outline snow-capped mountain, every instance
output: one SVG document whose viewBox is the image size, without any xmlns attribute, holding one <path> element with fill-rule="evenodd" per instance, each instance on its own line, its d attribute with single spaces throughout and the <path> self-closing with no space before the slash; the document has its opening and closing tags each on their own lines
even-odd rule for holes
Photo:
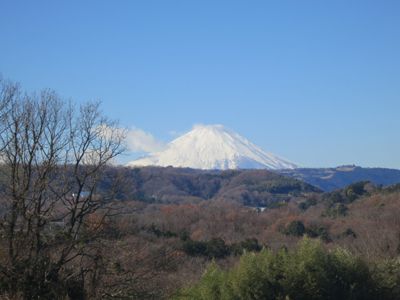
<svg viewBox="0 0 400 300">
<path fill-rule="evenodd" d="M 221 125 L 197 125 L 189 132 L 181 136 L 169 143 L 164 151 L 153 153 L 146 157 L 128 163 L 129 166 L 162 166 L 185 167 L 200 169 L 292 169 L 298 166 L 271 153 L 266 152 L 249 141 L 245 138 Z"/>
</svg>

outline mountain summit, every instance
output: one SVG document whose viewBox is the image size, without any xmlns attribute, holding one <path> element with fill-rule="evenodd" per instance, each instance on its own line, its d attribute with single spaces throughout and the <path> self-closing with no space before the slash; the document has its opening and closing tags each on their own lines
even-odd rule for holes
<svg viewBox="0 0 400 300">
<path fill-rule="evenodd" d="M 197 125 L 189 132 L 181 136 L 169 143 L 164 151 L 153 153 L 146 157 L 128 163 L 129 166 L 162 166 L 185 167 L 201 169 L 292 169 L 297 167 L 295 164 L 264 151 L 249 141 L 245 138 L 221 125 Z"/>
</svg>

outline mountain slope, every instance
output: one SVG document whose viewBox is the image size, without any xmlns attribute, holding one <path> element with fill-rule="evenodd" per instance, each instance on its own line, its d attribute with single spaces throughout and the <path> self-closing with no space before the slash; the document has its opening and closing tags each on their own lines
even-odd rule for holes
<svg viewBox="0 0 400 300">
<path fill-rule="evenodd" d="M 191 131 L 169 143 L 164 151 L 154 153 L 146 157 L 128 163 L 129 166 L 162 166 L 185 167 L 200 169 L 219 169 L 223 170 L 230 169 L 291 169 L 296 168 L 296 165 L 271 153 L 266 152 L 238 134 L 220 125 L 198 125 Z"/>
</svg>

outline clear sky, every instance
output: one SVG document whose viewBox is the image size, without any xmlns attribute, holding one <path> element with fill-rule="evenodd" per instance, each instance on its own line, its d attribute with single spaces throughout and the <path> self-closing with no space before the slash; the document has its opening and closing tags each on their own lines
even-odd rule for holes
<svg viewBox="0 0 400 300">
<path fill-rule="evenodd" d="M 400 0 L 272 1 L 205 1 L 172 0 L 118 1 L 40 1 L 1 0 L 0 5 L 0 72 L 4 77 L 20 82 L 28 91 L 51 87 L 64 97 L 80 101 L 101 99 L 104 112 L 125 126 L 136 129 L 131 134 L 151 145 L 169 141 L 178 134 L 190 130 L 194 124 L 222 124 L 236 131 L 264 149 L 284 157 L 303 166 L 318 167 L 346 164 L 400 168 Z"/>
</svg>

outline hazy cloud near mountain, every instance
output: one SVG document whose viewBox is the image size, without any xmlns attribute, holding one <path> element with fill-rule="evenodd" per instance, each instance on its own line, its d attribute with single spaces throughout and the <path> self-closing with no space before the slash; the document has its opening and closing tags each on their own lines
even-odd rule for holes
<svg viewBox="0 0 400 300">
<path fill-rule="evenodd" d="M 150 133 L 138 128 L 132 128 L 127 130 L 126 139 L 127 147 L 129 151 L 136 152 L 156 152 L 165 149 L 165 143 L 158 140 Z"/>
</svg>

